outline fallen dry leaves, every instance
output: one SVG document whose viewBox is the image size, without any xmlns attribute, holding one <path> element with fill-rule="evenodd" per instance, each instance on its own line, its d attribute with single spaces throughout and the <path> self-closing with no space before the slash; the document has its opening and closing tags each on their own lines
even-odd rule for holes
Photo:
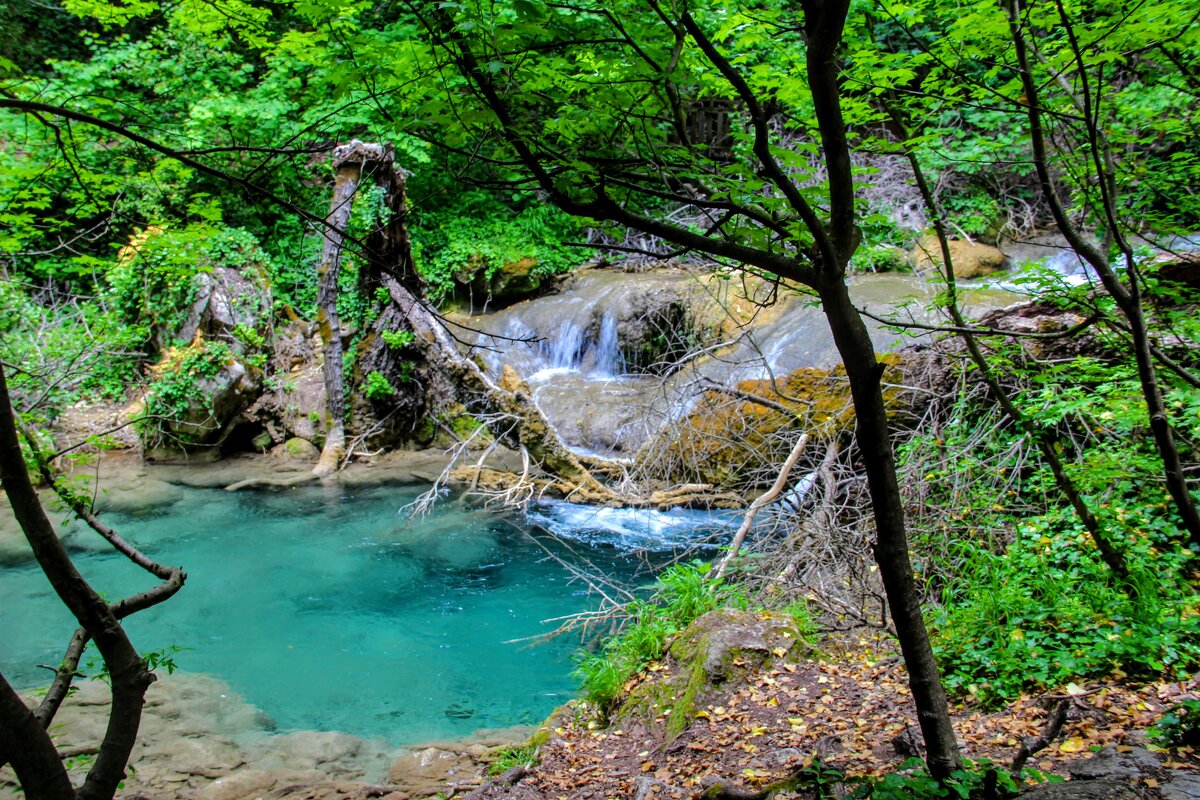
<svg viewBox="0 0 1200 800">
<path fill-rule="evenodd" d="M 776 780 L 818 755 L 824 764 L 854 777 L 878 776 L 896 770 L 920 739 L 905 670 L 897 657 L 874 660 L 864 655 L 791 663 L 779 654 L 745 680 L 730 686 L 720 700 L 704 706 L 676 740 L 663 743 L 662 734 L 668 708 L 655 719 L 635 721 L 620 729 L 596 729 L 581 717 L 557 731 L 532 775 L 515 786 L 495 789 L 482 796 L 490 798 L 634 798 L 695 797 L 708 780 L 735 779 L 750 787 Z M 1046 772 L 1065 772 L 1066 763 L 1106 746 L 1128 747 L 1131 732 L 1145 729 L 1182 696 L 1195 696 L 1200 685 L 1168 682 L 1147 683 L 1100 682 L 1066 687 L 1062 694 L 1021 698 L 1003 710 L 988 711 L 964 702 L 953 707 L 952 714 L 964 757 L 1007 765 L 1023 738 L 1041 734 L 1049 709 L 1067 696 L 1073 705 L 1061 737 L 1027 764 Z M 1200 769 L 1198 754 L 1183 750 L 1163 764 L 1169 768 Z M 657 665 L 640 680 L 661 680 L 677 667 L 667 663 Z"/>
</svg>

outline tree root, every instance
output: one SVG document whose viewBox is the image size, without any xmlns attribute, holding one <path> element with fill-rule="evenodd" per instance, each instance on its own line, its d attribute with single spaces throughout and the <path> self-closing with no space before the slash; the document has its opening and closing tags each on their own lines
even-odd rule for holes
<svg viewBox="0 0 1200 800">
<path fill-rule="evenodd" d="M 757 789 L 751 789 L 738 786 L 728 780 L 720 780 L 708 786 L 699 797 L 703 800 L 766 800 L 779 792 L 794 790 L 799 784 L 803 774 L 808 768 L 801 765 L 786 777 Z"/>
<path fill-rule="evenodd" d="M 1014 777 L 1019 776 L 1024 765 L 1031 756 L 1048 746 L 1059 736 L 1065 723 L 1072 702 L 1070 698 L 1060 700 L 1048 717 L 1047 726 L 1039 736 L 1023 738 L 1010 766 L 1010 771 Z"/>
</svg>

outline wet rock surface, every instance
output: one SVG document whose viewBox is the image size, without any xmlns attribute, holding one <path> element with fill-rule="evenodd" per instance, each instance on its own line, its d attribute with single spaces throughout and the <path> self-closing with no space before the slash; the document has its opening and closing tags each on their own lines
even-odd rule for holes
<svg viewBox="0 0 1200 800">
<path fill-rule="evenodd" d="M 1007 256 L 997 247 L 979 242 L 951 239 L 948 243 L 955 278 L 967 280 L 983 277 L 1004 269 L 1008 262 Z M 912 260 L 919 272 L 943 265 L 943 256 L 938 240 L 934 237 L 925 237 L 918 244 L 911 255 Z"/>
<path fill-rule="evenodd" d="M 468 739 L 401 748 L 336 732 L 310 731 L 278 732 L 269 718 L 231 692 L 223 682 L 206 676 L 180 673 L 162 676 L 149 690 L 139 738 L 130 762 L 130 774 L 117 797 L 145 800 L 251 800 L 255 798 L 326 800 L 375 797 L 402 800 L 435 797 L 453 787 L 467 788 L 481 784 L 486 766 L 498 749 L 525 741 L 531 728 L 485 731 Z M 107 684 L 84 680 L 56 717 L 57 746 L 86 752 L 103 737 L 109 703 Z M 10 769 L 0 770 L 0 791 L 17 786 Z M 85 774 L 85 764 L 72 773 L 77 781 Z"/>
</svg>

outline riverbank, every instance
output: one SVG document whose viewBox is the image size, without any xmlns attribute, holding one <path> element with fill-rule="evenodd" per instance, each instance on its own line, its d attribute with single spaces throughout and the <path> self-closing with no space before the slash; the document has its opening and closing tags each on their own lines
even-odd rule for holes
<svg viewBox="0 0 1200 800">
<path fill-rule="evenodd" d="M 316 480 L 311 475 L 315 460 L 288 458 L 285 453 L 240 453 L 220 459 L 159 463 L 144 461 L 139 450 L 133 447 L 101 451 L 75 468 L 75 476 L 84 481 L 98 511 L 134 515 L 168 507 L 180 498 L 180 488 L 223 489 L 238 485 L 280 489 Z M 452 460 L 444 450 L 397 450 L 357 459 L 325 481 L 326 487 L 367 488 L 390 485 L 433 484 Z M 7 497 L 0 493 L 0 565 L 24 562 L 31 558 L 25 539 L 8 505 Z M 63 522 L 60 514 L 50 513 L 51 519 L 72 550 L 91 550 L 108 548 L 102 540 L 86 532 L 80 522 Z M 499 447 L 488 457 L 506 469 L 519 469 L 520 457 Z M 60 504 L 44 486 L 39 492 L 45 507 L 53 512 Z M 77 441 L 68 430 L 62 438 L 67 441 Z"/>
<path fill-rule="evenodd" d="M 783 781 L 799 782 L 772 795 L 783 800 L 830 792 L 906 770 L 906 762 L 919 754 L 919 734 L 903 665 L 872 641 L 844 653 L 820 653 L 803 646 L 784 649 L 772 616 L 716 613 L 724 622 L 699 621 L 692 630 L 720 631 L 698 649 L 676 648 L 626 685 L 627 700 L 607 727 L 579 700 L 563 707 L 540 729 L 525 727 L 480 732 L 469 738 L 398 748 L 336 732 L 274 730 L 272 720 L 211 677 L 181 673 L 163 675 L 151 688 L 130 775 L 118 796 L 130 800 L 406 800 L 463 796 L 478 800 L 749 797 Z M 1068 710 L 1064 729 L 1027 762 L 1032 769 L 1072 781 L 1061 796 L 1191 800 L 1200 786 L 1200 760 L 1193 749 L 1161 750 L 1144 733 L 1169 707 L 1200 692 L 1200 675 L 1187 682 L 1134 682 L 1118 679 L 1069 686 L 1062 695 L 1025 696 L 1002 709 L 988 710 L 966 698 L 950 710 L 965 758 L 1004 769 L 1022 744 L 1043 735 L 1055 708 L 1065 700 Z M 107 686 L 85 681 L 59 714 L 59 749 L 77 752 L 82 766 L 107 717 Z M 528 741 L 537 743 L 536 763 L 488 780 L 488 764 L 505 750 Z M 688 699 L 676 691 L 701 662 L 709 666 L 703 686 Z M 681 729 L 671 724 L 674 709 L 689 709 Z M 0 771 L 0 788 L 12 787 L 12 772 Z"/>
<path fill-rule="evenodd" d="M 277 731 L 271 718 L 239 697 L 225 683 L 210 676 L 181 673 L 162 674 L 150 688 L 129 776 L 118 796 L 143 800 L 246 800 L 268 796 L 327 800 L 386 796 L 391 800 L 436 796 L 450 788 L 466 788 L 481 784 L 486 764 L 497 750 L 524 740 L 532 733 L 528 726 L 481 732 L 463 739 L 432 742 L 400 748 L 334 731 Z M 76 773 L 86 771 L 108 719 L 108 686 L 98 681 L 79 681 L 77 690 L 55 718 L 58 749 L 71 753 Z M 16 789 L 15 777 L 7 770 L 0 770 L 0 790 Z"/>
</svg>

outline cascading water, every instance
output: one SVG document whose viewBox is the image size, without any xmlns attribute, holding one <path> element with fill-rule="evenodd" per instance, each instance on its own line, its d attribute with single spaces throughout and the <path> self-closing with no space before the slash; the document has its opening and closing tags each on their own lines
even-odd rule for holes
<svg viewBox="0 0 1200 800">
<path fill-rule="evenodd" d="M 1043 268 L 1058 276 L 1066 285 L 1077 286 L 1086 284 L 1099 285 L 1099 279 L 1093 268 L 1069 246 L 1065 238 L 1057 234 L 1046 234 L 1004 244 L 1003 250 L 1012 263 L 1015 274 L 1033 267 Z M 1160 258 L 1200 252 L 1200 233 L 1172 237 L 1166 241 L 1151 241 L 1138 237 L 1133 237 L 1133 244 L 1144 254 L 1149 252 L 1151 258 Z M 996 285 L 1019 292 L 1024 291 L 1019 282 L 1013 280 L 1013 274 L 1001 275 L 995 282 Z M 1114 262 L 1113 266 L 1120 269 L 1122 264 Z"/>
<path fill-rule="evenodd" d="M 605 313 L 601 321 L 599 338 L 594 349 L 594 361 L 593 372 L 598 375 L 614 377 L 621 375 L 624 371 L 624 360 L 620 349 L 618 337 L 618 321 L 615 313 L 611 310 Z"/>
<path fill-rule="evenodd" d="M 576 321 L 564 318 L 555 335 L 543 340 L 541 344 L 542 355 L 551 369 L 579 369 L 587 344 L 584 328 Z"/>
<path fill-rule="evenodd" d="M 628 273 L 597 269 L 580 271 L 566 290 L 462 322 L 478 332 L 478 348 L 490 370 L 497 375 L 506 364 L 528 383 L 535 400 L 569 446 L 579 451 L 614 457 L 628 456 L 666 425 L 686 414 L 707 386 L 785 375 L 800 368 L 833 366 L 839 359 L 823 312 L 807 297 L 785 296 L 756 323 L 728 336 L 727 344 L 711 347 L 705 358 L 689 361 L 686 367 L 661 375 L 631 374 L 631 365 L 644 360 L 641 349 L 666 338 L 685 340 L 689 332 L 678 330 L 681 307 L 688 304 L 717 304 L 694 274 L 673 270 Z M 906 298 L 917 297 L 915 308 L 928 303 L 939 288 L 913 275 L 869 275 L 853 279 L 850 292 L 857 305 L 877 314 L 893 314 Z M 867 320 L 872 336 L 881 352 L 894 347 L 902 338 L 881 324 Z M 987 306 L 1011 302 L 1011 296 L 993 292 Z M 919 322 L 931 321 L 918 310 L 908 314 Z"/>
</svg>

